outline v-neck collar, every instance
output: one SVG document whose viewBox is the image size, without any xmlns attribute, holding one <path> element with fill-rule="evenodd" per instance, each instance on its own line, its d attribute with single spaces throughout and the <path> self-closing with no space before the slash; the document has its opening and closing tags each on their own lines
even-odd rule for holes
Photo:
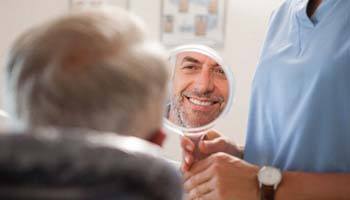
<svg viewBox="0 0 350 200">
<path fill-rule="evenodd" d="M 326 18 L 328 13 L 330 12 L 331 8 L 335 3 L 336 0 L 323 0 L 316 10 L 315 11 L 314 13 L 310 18 L 307 14 L 307 8 L 309 1 L 310 0 L 297 0 L 296 3 L 295 7 L 296 11 L 296 14 L 302 24 L 306 26 L 306 27 L 313 28 L 319 23 Z"/>
<path fill-rule="evenodd" d="M 294 0 L 292 5 L 294 20 L 292 25 L 296 31 L 294 37 L 294 41 L 298 51 L 297 55 L 302 56 L 307 48 L 310 41 L 314 36 L 315 32 L 317 32 L 318 27 L 322 27 L 322 24 L 327 24 L 330 19 L 334 13 L 334 9 L 340 0 L 324 0 L 319 6 L 313 14 L 312 19 L 308 17 L 307 12 L 307 7 L 310 0 Z"/>
</svg>

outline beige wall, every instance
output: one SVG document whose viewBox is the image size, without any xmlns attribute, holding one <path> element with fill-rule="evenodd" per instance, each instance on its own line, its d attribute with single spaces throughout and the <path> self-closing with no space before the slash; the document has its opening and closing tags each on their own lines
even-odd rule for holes
<svg viewBox="0 0 350 200">
<path fill-rule="evenodd" d="M 67 12 L 68 5 L 68 1 L 62 0 L 0 0 L 0 23 L 1 27 L 0 36 L 0 60 L 1 66 L 0 70 L 3 70 L 4 63 L 5 61 L 6 51 L 16 37 L 22 32 L 28 28 L 38 23 L 40 23 L 60 14 Z M 3 89 L 3 82 L 1 82 L 0 87 L 0 93 Z M 0 75 L 0 82 L 3 79 L 2 74 Z M 0 106 L 3 100 L 0 97 Z"/>
<path fill-rule="evenodd" d="M 247 121 L 250 91 L 250 87 L 262 42 L 266 29 L 269 16 L 273 9 L 277 7 L 282 0 L 266 0 L 262 1 L 254 0 L 227 0 L 226 31 L 226 40 L 223 48 L 218 49 L 228 65 L 231 66 L 236 78 L 237 88 L 234 104 L 230 113 L 223 119 L 219 123 L 215 128 L 239 143 L 244 144 Z M 0 33 L 0 62 L 4 63 L 5 52 L 16 36 L 27 28 L 33 25 L 49 19 L 60 14 L 68 12 L 69 0 L 0 0 L 0 23 L 2 26 Z M 158 39 L 160 36 L 160 12 L 161 0 L 130 0 L 129 4 L 130 10 L 144 19 L 149 27 L 151 36 Z M 171 133 L 166 144 L 166 154 L 170 157 L 176 159 L 180 159 L 180 154 L 178 137 Z"/>
</svg>

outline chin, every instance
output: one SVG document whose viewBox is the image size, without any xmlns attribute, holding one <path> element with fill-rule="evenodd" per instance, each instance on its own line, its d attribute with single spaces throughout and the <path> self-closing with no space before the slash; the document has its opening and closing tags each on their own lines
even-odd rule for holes
<svg viewBox="0 0 350 200">
<path fill-rule="evenodd" d="M 187 122 L 190 121 L 190 123 L 185 123 L 189 126 L 187 127 L 197 127 L 204 126 L 212 122 L 213 120 L 214 122 L 214 119 L 210 120 L 206 119 L 207 120 L 187 120 Z"/>
</svg>

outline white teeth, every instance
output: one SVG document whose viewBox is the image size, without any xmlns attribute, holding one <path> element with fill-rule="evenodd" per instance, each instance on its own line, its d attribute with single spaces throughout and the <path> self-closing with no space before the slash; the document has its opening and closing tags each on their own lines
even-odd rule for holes
<svg viewBox="0 0 350 200">
<path fill-rule="evenodd" d="M 208 106 L 212 105 L 212 102 L 208 101 L 201 101 L 196 99 L 190 98 L 189 97 L 189 101 L 194 104 L 196 105 L 203 106 Z"/>
</svg>

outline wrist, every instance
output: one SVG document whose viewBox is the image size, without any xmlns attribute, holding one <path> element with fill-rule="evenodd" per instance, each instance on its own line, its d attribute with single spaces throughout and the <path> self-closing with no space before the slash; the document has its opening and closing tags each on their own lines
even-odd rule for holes
<svg viewBox="0 0 350 200">
<path fill-rule="evenodd" d="M 260 195 L 260 200 L 274 200 L 277 188 L 279 185 L 282 179 L 282 173 L 280 169 L 270 166 L 263 166 L 259 171 L 257 175 L 257 177 L 259 184 Z"/>
</svg>

